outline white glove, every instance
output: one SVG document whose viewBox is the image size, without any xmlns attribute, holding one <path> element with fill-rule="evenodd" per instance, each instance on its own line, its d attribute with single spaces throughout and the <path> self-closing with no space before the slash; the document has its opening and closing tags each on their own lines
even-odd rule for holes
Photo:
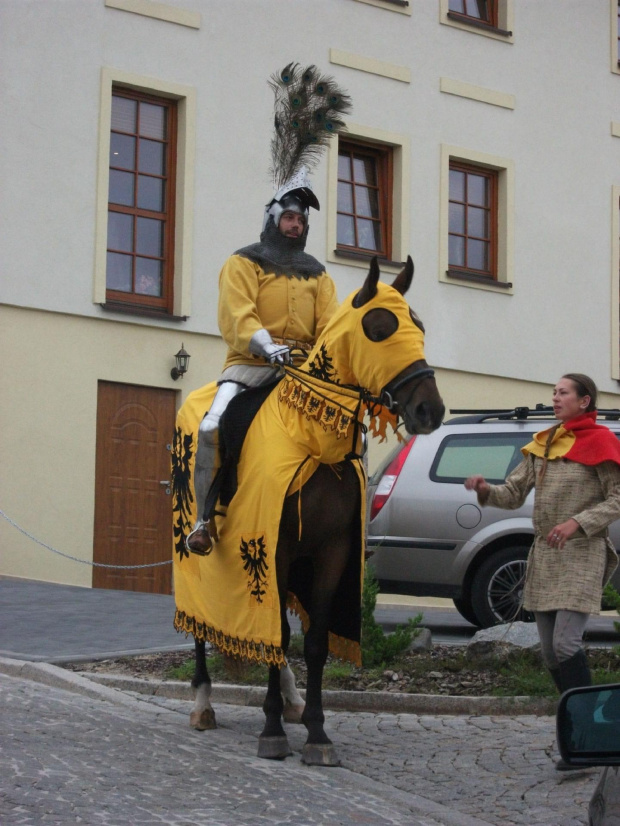
<svg viewBox="0 0 620 826">
<path fill-rule="evenodd" d="M 287 346 L 274 343 L 269 333 L 266 329 L 262 328 L 255 333 L 250 340 L 249 347 L 250 352 L 255 355 L 264 357 L 272 364 L 276 363 L 281 364 L 289 364 L 291 361 L 290 350 Z"/>
</svg>

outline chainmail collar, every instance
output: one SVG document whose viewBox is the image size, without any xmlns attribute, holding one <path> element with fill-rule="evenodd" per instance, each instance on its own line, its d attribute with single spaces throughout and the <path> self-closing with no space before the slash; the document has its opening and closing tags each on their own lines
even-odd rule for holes
<svg viewBox="0 0 620 826">
<path fill-rule="evenodd" d="M 299 238 L 288 238 L 281 233 L 270 218 L 260 237 L 260 242 L 238 249 L 235 254 L 247 258 L 260 266 L 267 273 L 273 273 L 277 276 L 284 275 L 288 277 L 304 278 L 317 277 L 325 271 L 324 265 L 312 256 L 304 251 L 307 238 L 308 226 Z"/>
</svg>

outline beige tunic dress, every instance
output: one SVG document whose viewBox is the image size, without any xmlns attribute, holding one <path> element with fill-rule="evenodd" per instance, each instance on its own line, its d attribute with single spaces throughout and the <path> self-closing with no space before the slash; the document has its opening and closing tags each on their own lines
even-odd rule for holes
<svg viewBox="0 0 620 826">
<path fill-rule="evenodd" d="M 522 505 L 531 489 L 536 486 L 533 520 L 535 536 L 528 560 L 524 598 L 524 609 L 532 611 L 570 610 L 588 613 L 599 613 L 602 589 L 616 568 L 618 557 L 608 537 L 607 526 L 620 517 L 620 466 L 609 460 L 593 467 L 562 459 L 548 461 L 543 483 L 536 483 L 543 462 L 541 458 L 530 455 L 509 475 L 504 485 L 491 485 L 489 494 L 480 504 L 514 510 Z M 547 545 L 546 538 L 551 528 L 573 517 L 581 526 L 561 550 Z"/>
</svg>

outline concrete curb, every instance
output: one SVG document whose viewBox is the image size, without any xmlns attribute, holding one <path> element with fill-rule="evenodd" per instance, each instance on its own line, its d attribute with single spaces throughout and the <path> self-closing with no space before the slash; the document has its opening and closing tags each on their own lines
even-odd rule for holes
<svg viewBox="0 0 620 826">
<path fill-rule="evenodd" d="M 324 708 L 330 710 L 377 713 L 408 713 L 421 715 L 512 716 L 522 715 L 555 716 L 557 701 L 545 698 L 429 695 L 388 692 L 341 691 L 325 690 L 323 694 Z M 176 681 L 147 680 L 104 673 L 75 673 L 47 663 L 36 663 L 0 658 L 0 672 L 13 676 L 32 680 L 101 699 L 128 705 L 138 702 L 143 707 L 154 708 L 129 696 L 124 692 L 188 701 L 194 700 L 190 684 Z M 211 700 L 216 703 L 262 707 L 267 689 L 261 687 L 214 684 Z M 300 693 L 305 696 L 303 688 Z"/>
<path fill-rule="evenodd" d="M 11 677 L 29 680 L 76 693 L 95 699 L 102 700 L 129 707 L 139 707 L 142 711 L 172 713 L 122 693 L 115 686 L 108 686 L 90 680 L 87 676 L 70 671 L 48 663 L 23 661 L 0 657 L 0 672 Z"/>
</svg>

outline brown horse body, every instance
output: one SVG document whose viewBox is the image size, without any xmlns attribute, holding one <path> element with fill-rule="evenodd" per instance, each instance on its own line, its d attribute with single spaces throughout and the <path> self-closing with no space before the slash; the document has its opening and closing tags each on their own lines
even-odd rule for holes
<svg viewBox="0 0 620 826">
<path fill-rule="evenodd" d="M 312 574 L 309 622 L 304 639 L 304 654 L 308 672 L 305 707 L 301 718 L 309 734 L 301 760 L 309 764 L 340 765 L 333 746 L 325 732 L 321 693 L 323 670 L 327 658 L 330 615 L 335 595 L 351 554 L 359 554 L 361 498 L 364 494 L 356 464 L 358 457 L 339 465 L 339 472 L 335 473 L 330 465 L 320 465 L 300 491 L 286 498 L 281 518 L 276 554 L 276 571 L 282 628 L 282 650 L 287 651 L 290 634 L 286 611 L 289 576 L 292 566 L 305 558 Z M 415 359 L 386 384 L 381 397 L 402 419 L 409 433 L 429 433 L 440 425 L 445 410 L 431 370 L 423 359 Z M 281 760 L 291 753 L 282 723 L 285 706 L 281 691 L 281 669 L 271 664 L 267 694 L 263 707 L 266 719 L 259 741 L 259 756 Z M 196 641 L 196 671 L 193 684 L 197 691 L 197 697 L 191 723 L 198 728 L 212 728 L 216 723 L 209 703 L 210 681 L 207 669 L 204 642 Z M 364 315 L 362 323 L 364 335 L 369 342 L 383 342 L 395 334 L 399 324 L 393 312 L 375 306 Z M 374 259 L 368 277 L 352 304 L 358 310 L 376 296 L 380 269 Z M 413 264 L 410 259 L 392 286 L 403 296 L 410 285 L 413 275 Z M 420 323 L 409 310 L 408 322 L 422 328 Z"/>
</svg>

